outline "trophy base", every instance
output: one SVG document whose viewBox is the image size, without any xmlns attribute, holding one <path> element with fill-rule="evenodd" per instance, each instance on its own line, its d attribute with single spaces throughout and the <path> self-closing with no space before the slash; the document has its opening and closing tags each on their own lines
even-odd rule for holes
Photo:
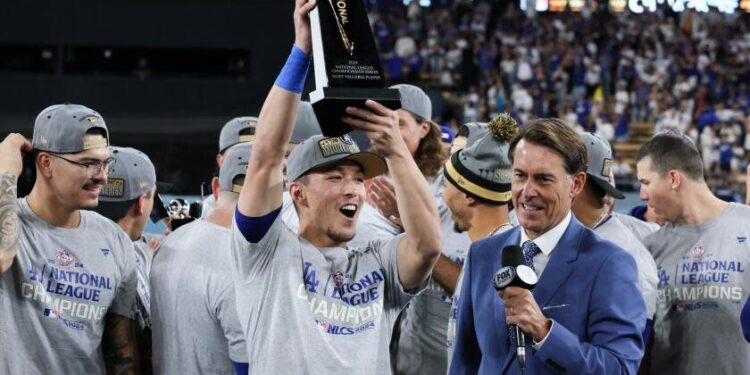
<svg viewBox="0 0 750 375">
<path fill-rule="evenodd" d="M 323 134 L 327 137 L 337 137 L 348 133 L 355 130 L 341 120 L 346 114 L 345 109 L 350 106 L 364 108 L 366 99 L 373 100 L 393 110 L 401 108 L 400 95 L 398 89 L 372 88 L 344 88 L 324 87 L 310 93 L 310 100 Z"/>
</svg>

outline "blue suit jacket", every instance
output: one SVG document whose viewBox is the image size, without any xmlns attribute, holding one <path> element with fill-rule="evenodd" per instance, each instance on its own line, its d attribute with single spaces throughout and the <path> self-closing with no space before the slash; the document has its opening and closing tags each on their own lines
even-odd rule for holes
<svg viewBox="0 0 750 375">
<path fill-rule="evenodd" d="M 555 323 L 540 351 L 531 350 L 532 339 L 526 339 L 527 375 L 550 374 L 635 374 L 643 355 L 644 347 L 642 335 L 646 322 L 646 310 L 637 282 L 637 267 L 632 257 L 614 244 L 604 240 L 573 218 L 553 252 L 532 294 L 543 313 Z M 519 374 L 515 346 L 510 344 L 503 302 L 497 295 L 492 285 L 493 276 L 500 267 L 500 252 L 506 245 L 519 245 L 521 227 L 517 227 L 502 234 L 472 244 L 465 267 L 463 284 L 459 301 L 455 345 L 450 374 Z"/>
</svg>

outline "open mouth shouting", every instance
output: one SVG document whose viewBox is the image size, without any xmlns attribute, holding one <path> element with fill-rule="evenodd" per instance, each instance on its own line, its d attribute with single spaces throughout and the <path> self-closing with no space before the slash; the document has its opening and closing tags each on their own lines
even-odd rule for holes
<svg viewBox="0 0 750 375">
<path fill-rule="evenodd" d="M 345 216 L 350 219 L 354 218 L 358 209 L 358 205 L 350 203 L 344 205 L 339 208 L 339 211 Z"/>
</svg>

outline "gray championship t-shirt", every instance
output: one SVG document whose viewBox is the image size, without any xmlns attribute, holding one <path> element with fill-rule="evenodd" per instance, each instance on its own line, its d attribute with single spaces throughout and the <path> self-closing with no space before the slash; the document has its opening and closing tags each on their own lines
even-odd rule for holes
<svg viewBox="0 0 750 375">
<path fill-rule="evenodd" d="M 140 240 L 134 241 L 134 249 L 137 280 L 137 300 L 136 319 L 140 330 L 151 326 L 150 313 L 150 297 L 149 274 L 153 258 L 154 251 L 147 243 L 147 237 L 142 237 Z"/>
<path fill-rule="evenodd" d="M 154 374 L 235 374 L 232 362 L 247 363 L 247 353 L 245 338 L 237 316 L 234 279 L 231 271 L 233 266 L 230 250 L 231 230 L 203 220 L 196 220 L 179 228 L 167 237 L 154 257 L 151 269 L 151 301 Z"/>
<path fill-rule="evenodd" d="M 238 314 L 248 342 L 258 344 L 248 346 L 251 374 L 390 374 L 389 342 L 396 317 L 413 295 L 404 291 L 398 277 L 397 264 L 397 246 L 403 235 L 385 242 L 375 241 L 361 249 L 318 248 L 289 230 L 278 215 L 268 231 L 258 243 L 249 243 L 234 224 L 232 247 L 238 294 Z"/>
<path fill-rule="evenodd" d="M 393 359 L 396 374 L 446 374 L 448 361 L 446 352 L 448 323 L 453 295 L 449 293 L 431 277 L 427 289 L 412 301 L 404 311 L 399 321 L 399 337 Z M 456 233 L 449 208 L 442 201 L 443 183 L 443 175 L 442 171 L 435 177 L 428 180 L 435 197 L 440 216 L 441 226 L 441 231 L 443 238 L 443 254 L 459 265 L 463 265 L 471 243 L 467 233 Z"/>
<path fill-rule="evenodd" d="M 638 277 L 639 285 L 647 311 L 647 319 L 653 319 L 656 307 L 656 289 L 658 280 L 655 262 L 651 254 L 634 234 L 624 225 L 619 216 L 612 215 L 609 219 L 603 222 L 597 227 L 594 230 L 599 236 L 616 244 L 628 252 L 635 260 L 638 270 Z"/>
<path fill-rule="evenodd" d="M 110 313 L 133 319 L 136 303 L 136 274 L 132 242 L 114 222 L 92 211 L 80 210 L 80 223 L 77 228 L 68 229 L 51 226 L 36 215 L 23 198 L 17 201 L 20 209 L 21 232 L 17 254 L 11 268 L 0 277 L 0 335 L 4 343 L 0 346 L 0 374 L 105 374 L 105 367 L 101 345 L 106 315 Z"/>
<path fill-rule="evenodd" d="M 645 238 L 659 230 L 660 226 L 656 223 L 646 222 L 639 219 L 630 215 L 625 214 L 616 212 L 612 212 L 612 215 L 615 217 L 633 233 L 641 243 L 644 243 Z"/>
<path fill-rule="evenodd" d="M 748 298 L 750 287 L 750 207 L 733 203 L 717 218 L 701 225 L 667 225 L 646 239 L 647 246 L 655 258 L 658 274 L 658 294 L 650 368 L 652 374 L 671 374 L 692 375 L 715 374 L 750 374 L 750 346 L 743 337 L 740 320 L 741 311 Z"/>
</svg>

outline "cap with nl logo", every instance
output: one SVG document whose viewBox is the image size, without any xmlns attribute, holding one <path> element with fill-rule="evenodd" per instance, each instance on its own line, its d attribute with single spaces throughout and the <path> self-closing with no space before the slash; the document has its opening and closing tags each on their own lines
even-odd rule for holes
<svg viewBox="0 0 750 375">
<path fill-rule="evenodd" d="M 321 135 L 317 135 L 307 139 L 298 145 L 289 156 L 287 166 L 288 180 L 293 182 L 312 170 L 328 167 L 342 161 L 352 161 L 357 163 L 362 167 L 365 178 L 368 179 L 386 172 L 387 168 L 385 160 L 377 154 L 369 152 L 361 152 L 358 146 L 349 135 L 338 137 L 327 138 Z"/>
<path fill-rule="evenodd" d="M 252 142 L 255 138 L 255 134 L 258 118 L 251 116 L 233 118 L 223 126 L 220 134 L 219 145 L 219 152 L 225 152 L 230 147 L 236 144 L 244 142 Z"/>
<path fill-rule="evenodd" d="M 107 202 L 117 202 L 134 200 L 143 194 L 151 190 L 156 184 L 156 176 L 154 166 L 146 154 L 133 148 L 111 146 L 111 156 L 114 160 L 109 169 L 107 182 L 100 193 L 100 200 Z"/>
<path fill-rule="evenodd" d="M 248 142 L 233 145 L 226 151 L 224 161 L 220 167 L 219 176 L 219 185 L 221 190 L 239 193 L 242 187 L 242 185 L 235 183 L 235 178 L 246 175 L 252 148 L 252 143 Z"/>
<path fill-rule="evenodd" d="M 115 221 L 123 217 L 135 200 L 141 195 L 150 191 L 157 184 L 154 166 L 146 154 L 133 148 L 111 146 L 111 156 L 114 160 L 109 169 L 107 181 L 101 190 L 99 197 L 99 204 L 95 211 Z"/>
<path fill-rule="evenodd" d="M 608 141 L 593 133 L 588 132 L 586 133 L 579 133 L 581 138 L 587 149 L 589 164 L 586 172 L 589 181 L 603 190 L 611 196 L 617 199 L 624 199 L 625 195 L 609 183 L 609 175 L 614 163 L 612 150 Z"/>
<path fill-rule="evenodd" d="M 61 104 L 48 107 L 39 114 L 35 121 L 32 142 L 34 148 L 38 150 L 59 153 L 75 153 L 91 149 L 105 147 L 109 145 L 108 131 L 104 120 L 99 113 L 85 106 L 74 104 Z M 100 129 L 103 134 L 96 136 L 85 137 L 94 129 Z"/>
</svg>

